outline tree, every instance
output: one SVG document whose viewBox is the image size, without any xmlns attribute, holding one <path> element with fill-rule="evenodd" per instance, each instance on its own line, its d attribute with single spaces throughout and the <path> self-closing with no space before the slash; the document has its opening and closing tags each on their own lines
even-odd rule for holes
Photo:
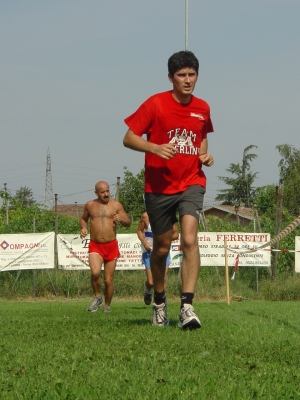
<svg viewBox="0 0 300 400">
<path fill-rule="evenodd" d="M 282 157 L 278 165 L 280 174 L 280 183 L 283 184 L 284 191 L 283 198 L 283 205 L 288 211 L 294 215 L 299 215 L 300 205 L 300 151 L 293 146 L 287 144 L 275 146 L 279 152 Z"/>
<path fill-rule="evenodd" d="M 16 191 L 16 194 L 13 199 L 14 199 L 14 201 L 24 207 L 29 207 L 35 204 L 36 202 L 33 197 L 33 195 L 32 190 L 28 188 L 25 186 L 26 187 L 21 187 L 20 189 Z"/>
<path fill-rule="evenodd" d="M 231 187 L 230 188 L 218 190 L 221 193 L 216 196 L 216 200 L 223 201 L 223 204 L 232 204 L 237 203 L 239 204 L 244 203 L 248 208 L 252 205 L 254 198 L 254 192 L 253 183 L 256 177 L 257 173 L 252 173 L 250 170 L 250 163 L 253 159 L 257 158 L 257 155 L 252 153 L 247 153 L 253 148 L 258 148 L 254 145 L 250 145 L 244 149 L 243 154 L 242 164 L 237 164 L 231 163 L 229 168 L 225 170 L 237 177 L 217 177 L 221 180 L 227 185 Z"/>
<path fill-rule="evenodd" d="M 276 189 L 275 185 L 266 185 L 268 186 L 263 186 L 256 189 L 255 192 L 255 199 L 254 201 L 257 207 L 260 214 L 265 214 L 268 216 L 272 216 L 272 218 L 275 218 L 276 206 Z"/>
<path fill-rule="evenodd" d="M 145 211 L 144 198 L 143 200 L 144 190 L 144 168 L 135 176 L 124 166 L 124 177 L 123 182 L 120 186 L 119 196 L 119 200 L 122 204 L 127 214 L 132 212 L 133 218 L 140 218 L 141 214 Z"/>
<path fill-rule="evenodd" d="M 0 233 L 4 234 L 31 233 L 54 232 L 55 228 L 55 212 L 46 209 L 44 205 L 33 204 L 32 206 L 24 207 L 17 204 L 9 209 L 9 224 L 6 226 L 5 215 L 5 209 L 0 207 Z M 58 215 L 58 233 L 75 234 L 79 232 L 78 218 L 62 215 Z"/>
<path fill-rule="evenodd" d="M 3 201 L 2 204 L 2 208 L 6 207 L 5 206 L 5 201 L 12 202 L 13 200 L 12 196 L 6 191 L 0 190 L 0 199 L 1 197 Z"/>
</svg>

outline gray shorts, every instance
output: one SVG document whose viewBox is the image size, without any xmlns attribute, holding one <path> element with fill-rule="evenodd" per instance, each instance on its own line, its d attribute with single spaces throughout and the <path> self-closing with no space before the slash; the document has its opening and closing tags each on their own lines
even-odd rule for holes
<svg viewBox="0 0 300 400">
<path fill-rule="evenodd" d="M 186 191 L 170 195 L 155 193 L 145 193 L 145 203 L 151 226 L 152 232 L 157 235 L 162 234 L 170 230 L 177 221 L 176 212 L 178 211 L 180 218 L 184 215 L 193 215 L 199 222 L 204 200 L 205 188 L 199 185 L 195 185 L 189 187 Z"/>
</svg>

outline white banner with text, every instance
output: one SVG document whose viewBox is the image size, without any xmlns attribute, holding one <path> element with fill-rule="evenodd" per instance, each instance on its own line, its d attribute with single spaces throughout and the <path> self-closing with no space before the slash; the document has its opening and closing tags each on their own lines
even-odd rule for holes
<svg viewBox="0 0 300 400">
<path fill-rule="evenodd" d="M 46 269 L 51 269 L 55 267 L 54 262 L 54 240 L 55 236 L 54 232 L 50 232 L 46 233 L 18 234 L 0 234 L 0 271 L 23 270 Z"/>
<path fill-rule="evenodd" d="M 257 249 L 270 241 L 270 234 L 262 233 L 208 232 L 202 233 L 198 232 L 198 239 L 201 261 L 201 266 L 225 266 L 225 260 L 224 239 L 227 243 L 229 266 L 233 266 L 238 252 L 239 254 L 239 267 L 267 267 L 271 266 L 271 248 L 267 247 L 260 250 L 255 250 Z M 76 270 L 89 269 L 88 262 L 88 252 L 89 236 L 81 240 L 79 235 L 58 235 L 57 239 L 58 257 L 59 268 L 67 270 Z M 119 234 L 117 237 L 121 256 L 117 261 L 117 270 L 134 270 L 143 269 L 141 262 L 142 253 L 139 239 L 136 234 Z M 182 253 L 179 239 L 172 242 L 170 251 L 171 255 L 171 268 L 179 267 L 181 264 Z"/>
</svg>

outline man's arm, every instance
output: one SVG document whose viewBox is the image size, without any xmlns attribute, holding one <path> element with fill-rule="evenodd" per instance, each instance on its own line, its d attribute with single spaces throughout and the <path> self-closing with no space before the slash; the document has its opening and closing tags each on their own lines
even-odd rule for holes
<svg viewBox="0 0 300 400">
<path fill-rule="evenodd" d="M 147 251 L 151 251 L 152 249 L 148 242 L 147 242 L 145 238 L 144 231 L 147 227 L 147 225 L 145 221 L 144 214 L 141 217 L 138 228 L 137 229 L 136 233 L 142 244 L 145 248 Z"/>
<path fill-rule="evenodd" d="M 143 216 L 142 216 L 139 223 L 137 230 L 137 235 L 139 239 L 147 251 L 151 251 L 151 248 L 148 243 L 145 239 L 144 233 L 143 232 L 146 227 L 146 225 Z"/>
<path fill-rule="evenodd" d="M 83 238 L 86 236 L 87 236 L 88 232 L 87 225 L 89 217 L 89 213 L 87 209 L 87 205 L 85 205 L 83 214 L 80 220 L 80 237 Z"/>
<path fill-rule="evenodd" d="M 126 227 L 130 227 L 131 225 L 131 220 L 127 214 L 126 213 L 121 203 L 119 201 L 118 203 L 118 207 L 117 211 L 114 215 L 114 220 L 120 223 L 121 223 L 122 226 Z"/>
<path fill-rule="evenodd" d="M 208 144 L 207 137 L 204 137 L 200 145 L 199 152 L 199 158 L 201 163 L 206 166 L 211 166 L 214 164 L 214 160 L 212 155 L 209 153 L 207 153 L 208 148 Z"/>
<path fill-rule="evenodd" d="M 123 142 L 124 146 L 133 150 L 146 153 L 152 153 L 164 159 L 169 159 L 173 158 L 176 154 L 176 149 L 175 145 L 168 143 L 159 145 L 146 140 L 139 136 L 129 129 L 128 130 L 124 137 Z"/>
</svg>

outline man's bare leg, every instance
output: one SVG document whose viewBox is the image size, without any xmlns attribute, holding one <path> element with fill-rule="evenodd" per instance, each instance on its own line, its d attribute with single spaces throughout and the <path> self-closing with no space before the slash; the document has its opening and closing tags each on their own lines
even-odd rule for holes
<svg viewBox="0 0 300 400">
<path fill-rule="evenodd" d="M 101 279 L 100 277 L 103 260 L 101 256 L 99 254 L 95 253 L 90 253 L 89 256 L 89 261 L 91 272 L 91 283 L 94 294 L 95 297 L 94 297 L 93 301 L 87 310 L 90 312 L 95 312 L 103 302 L 102 298 L 100 295 Z"/>
<path fill-rule="evenodd" d="M 91 283 L 93 291 L 95 296 L 100 296 L 101 280 L 100 273 L 101 275 L 101 268 L 103 263 L 103 259 L 102 258 L 99 254 L 95 253 L 90 253 L 89 256 L 89 263 L 91 271 Z"/>
<path fill-rule="evenodd" d="M 173 230 L 172 229 L 160 235 L 153 235 L 153 251 L 151 252 L 151 256 L 150 260 L 154 291 L 158 292 L 163 292 L 165 284 L 166 263 L 167 257 L 169 252 L 172 239 L 172 234 Z"/>
<path fill-rule="evenodd" d="M 145 267 L 146 277 L 145 285 L 148 291 L 152 290 L 153 286 L 153 280 L 151 270 L 152 269 L 146 268 Z"/>
<path fill-rule="evenodd" d="M 152 301 L 153 295 L 153 282 L 151 270 L 150 268 L 146 268 L 146 265 L 145 267 L 146 277 L 144 295 L 144 302 L 146 305 L 150 305 Z"/>
<path fill-rule="evenodd" d="M 167 276 L 169 268 L 169 266 L 166 266 L 164 280 L 164 290 L 166 293 L 167 280 Z"/>
<path fill-rule="evenodd" d="M 165 284 L 166 262 L 167 258 L 170 248 L 172 237 L 173 228 L 167 232 L 163 234 L 159 235 L 153 235 L 153 248 L 150 259 L 151 269 L 153 280 L 154 294 L 154 298 L 152 320 L 152 326 L 164 327 L 169 325 L 169 321 L 167 317 L 167 308 L 165 292 Z"/>
<path fill-rule="evenodd" d="M 183 215 L 181 219 L 181 248 L 183 252 L 183 256 L 181 269 L 182 281 L 182 292 L 194 293 L 199 273 L 200 267 L 200 257 L 199 250 L 197 232 L 198 234 L 198 222 L 196 218 L 190 215 Z"/>
<path fill-rule="evenodd" d="M 197 233 L 198 231 L 198 221 L 195 217 L 188 215 L 184 215 L 181 219 L 181 246 L 183 253 L 182 267 L 181 271 L 182 277 L 182 289 L 179 322 L 178 326 L 184 330 L 191 329 L 197 329 L 202 326 L 198 317 L 195 313 L 192 304 L 200 267 L 200 258 Z"/>
<path fill-rule="evenodd" d="M 112 299 L 114 291 L 113 279 L 116 266 L 116 260 L 112 260 L 114 261 L 105 262 L 104 267 L 104 274 L 105 294 L 105 306 L 110 306 Z"/>
</svg>

